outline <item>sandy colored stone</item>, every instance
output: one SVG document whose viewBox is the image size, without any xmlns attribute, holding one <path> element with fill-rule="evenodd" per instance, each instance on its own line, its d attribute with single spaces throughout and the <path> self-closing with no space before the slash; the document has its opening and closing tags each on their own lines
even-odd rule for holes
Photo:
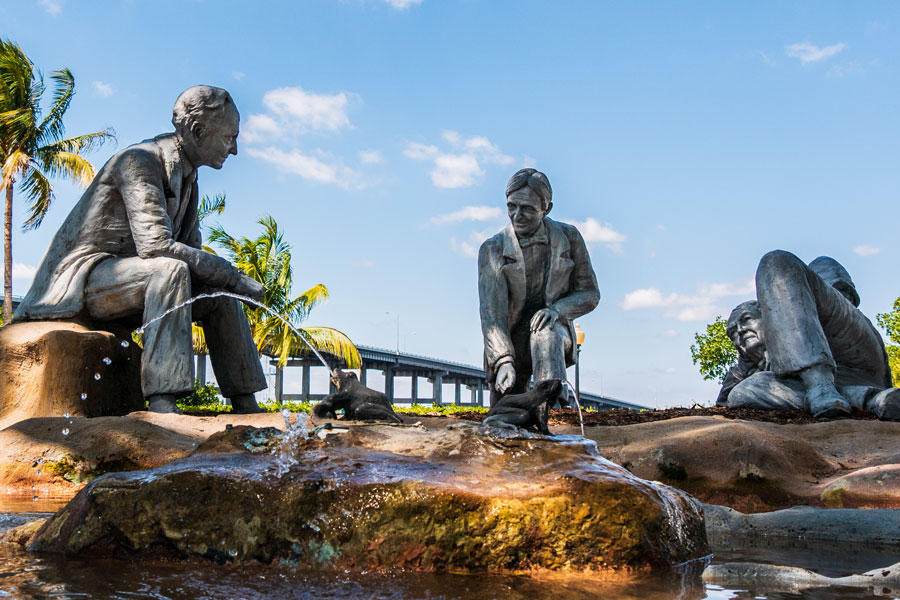
<svg viewBox="0 0 900 600">
<path fill-rule="evenodd" d="M 208 439 L 208 447 L 237 450 L 230 453 L 198 453 L 154 470 L 113 474 L 94 480 L 44 526 L 33 540 L 32 549 L 82 556 L 144 553 L 182 558 L 194 556 L 217 561 L 276 560 L 323 569 L 485 569 L 518 570 L 536 568 L 573 571 L 670 566 L 708 553 L 700 506 L 686 494 L 659 484 L 644 481 L 597 455 L 592 445 L 574 440 L 518 439 L 482 435 L 473 425 L 431 430 L 418 427 L 366 426 L 292 444 L 272 454 L 280 436 L 273 430 L 234 427 Z"/>
<path fill-rule="evenodd" d="M 128 339 L 129 346 L 122 348 L 122 339 L 109 332 L 92 330 L 73 322 L 44 321 L 15 323 L 0 328 L 0 429 L 18 421 L 34 417 L 47 417 L 64 415 L 93 417 L 125 414 L 143 408 L 144 402 L 140 387 L 140 349 Z M 105 365 L 104 357 L 112 361 Z"/>
</svg>

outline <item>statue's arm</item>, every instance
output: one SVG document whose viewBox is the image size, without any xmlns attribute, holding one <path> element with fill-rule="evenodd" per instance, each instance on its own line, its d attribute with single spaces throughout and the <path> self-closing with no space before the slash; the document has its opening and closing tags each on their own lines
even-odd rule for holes
<svg viewBox="0 0 900 600">
<path fill-rule="evenodd" d="M 750 362 L 740 358 L 738 362 L 730 368 L 725 377 L 716 401 L 716 406 L 727 406 L 730 393 L 737 385 L 751 374 L 757 370 Z"/>
<path fill-rule="evenodd" d="M 506 279 L 500 269 L 502 263 L 500 252 L 491 239 L 482 244 L 479 252 L 478 267 L 479 295 L 480 313 L 486 359 L 495 373 L 501 364 L 514 362 L 515 355 L 510 333 L 508 320 L 509 304 L 508 292 Z"/>
<path fill-rule="evenodd" d="M 574 263 L 572 292 L 558 299 L 550 308 L 556 311 L 564 321 L 571 321 L 590 312 L 598 305 L 600 298 L 599 288 L 586 245 L 580 233 L 573 227 L 569 227 L 570 257 Z"/>
<path fill-rule="evenodd" d="M 153 154 L 140 150 L 124 152 L 118 156 L 113 169 L 114 179 L 124 203 L 138 256 L 142 258 L 166 257 L 183 261 L 188 265 L 193 276 L 212 287 L 230 289 L 238 280 L 241 273 L 226 260 L 174 240 L 162 185 L 163 177 L 162 166 Z"/>
</svg>

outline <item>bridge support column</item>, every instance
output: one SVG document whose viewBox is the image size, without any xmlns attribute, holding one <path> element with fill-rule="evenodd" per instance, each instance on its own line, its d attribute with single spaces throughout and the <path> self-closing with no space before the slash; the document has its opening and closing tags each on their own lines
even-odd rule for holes
<svg viewBox="0 0 900 600">
<path fill-rule="evenodd" d="M 281 403 L 283 395 L 283 384 L 284 372 L 281 367 L 276 366 L 274 390 L 275 392 L 275 399 L 277 403 Z"/>
<path fill-rule="evenodd" d="M 411 404 L 414 405 L 418 404 L 418 375 L 414 373 L 411 377 Z"/>
<path fill-rule="evenodd" d="M 201 386 L 206 384 L 206 354 L 196 354 L 196 362 L 195 379 L 199 380 Z"/>
<path fill-rule="evenodd" d="M 367 369 L 365 365 L 362 365 L 360 369 L 360 374 L 359 378 L 360 382 L 364 385 L 366 385 L 367 381 Z"/>
<path fill-rule="evenodd" d="M 434 406 L 442 406 L 442 394 L 443 378 L 441 373 L 435 373 L 433 377 L 433 383 L 432 402 Z"/>
<path fill-rule="evenodd" d="M 455 382 L 455 392 L 454 405 L 459 407 L 461 399 L 461 384 L 458 378 Z"/>
<path fill-rule="evenodd" d="M 310 365 L 305 363 L 302 367 L 301 388 L 301 394 L 302 400 L 306 401 L 309 399 L 310 391 Z"/>
<path fill-rule="evenodd" d="M 482 408 L 484 404 L 484 383 L 479 379 L 477 386 L 477 405 Z"/>
<path fill-rule="evenodd" d="M 391 404 L 395 403 L 394 402 L 394 373 L 392 367 L 387 367 L 384 371 L 385 382 L 384 386 L 385 388 L 384 392 L 388 399 Z"/>
</svg>

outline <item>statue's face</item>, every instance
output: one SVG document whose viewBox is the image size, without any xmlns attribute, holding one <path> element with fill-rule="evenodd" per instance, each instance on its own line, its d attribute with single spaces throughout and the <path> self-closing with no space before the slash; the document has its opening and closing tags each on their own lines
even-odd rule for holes
<svg viewBox="0 0 900 600">
<path fill-rule="evenodd" d="M 197 138 L 197 145 L 201 155 L 200 159 L 202 164 L 209 166 L 215 169 L 221 169 L 228 156 L 237 154 L 237 139 L 239 132 L 239 113 L 232 103 L 228 103 L 224 108 L 224 114 L 222 118 L 208 123 L 201 129 Z"/>
<path fill-rule="evenodd" d="M 746 308 L 730 316 L 726 333 L 740 353 L 749 358 L 756 361 L 761 360 L 766 350 L 762 332 L 760 315 L 757 310 Z"/>
<path fill-rule="evenodd" d="M 537 231 L 546 212 L 543 208 L 541 197 L 533 190 L 527 186 L 511 193 L 507 198 L 507 207 L 510 220 L 517 235 L 521 237 L 529 237 Z"/>
</svg>

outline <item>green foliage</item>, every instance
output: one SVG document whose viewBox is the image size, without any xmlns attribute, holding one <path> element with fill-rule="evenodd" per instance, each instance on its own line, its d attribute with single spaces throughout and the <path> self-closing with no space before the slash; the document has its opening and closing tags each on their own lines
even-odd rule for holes
<svg viewBox="0 0 900 600">
<path fill-rule="evenodd" d="M 716 380 L 722 384 L 729 369 L 738 360 L 738 352 L 726 334 L 727 321 L 719 315 L 712 324 L 707 325 L 705 333 L 695 333 L 695 343 L 690 347 L 693 364 L 699 364 L 699 370 L 705 380 Z"/>
<path fill-rule="evenodd" d="M 180 399 L 177 403 L 180 406 L 196 407 L 203 406 L 224 406 L 222 399 L 213 383 L 209 382 L 205 384 L 199 380 L 194 380 L 194 391 L 190 395 Z"/>
<path fill-rule="evenodd" d="M 227 252 L 231 261 L 247 276 L 263 284 L 264 288 L 264 304 L 280 315 L 288 319 L 310 344 L 318 350 L 343 359 L 348 368 L 358 368 L 361 364 L 361 359 L 355 345 L 344 333 L 329 327 L 299 327 L 299 323 L 306 319 L 312 309 L 328 298 L 328 289 L 320 283 L 295 298 L 291 298 L 292 279 L 291 248 L 284 240 L 276 221 L 269 215 L 257 221 L 263 228 L 263 233 L 257 238 L 235 238 L 218 226 L 210 228 L 209 240 Z M 311 355 L 306 343 L 280 319 L 261 308 L 254 308 L 244 305 L 253 338 L 260 353 L 278 358 L 281 366 L 285 365 L 290 357 L 307 357 Z"/>
<path fill-rule="evenodd" d="M 281 412 L 282 410 L 286 409 L 293 413 L 305 413 L 309 414 L 314 404 L 308 401 L 280 403 L 272 400 L 265 402 L 260 402 L 259 405 L 262 409 L 269 413 Z"/>
<path fill-rule="evenodd" d="M 452 415 L 460 413 L 475 412 L 487 413 L 490 408 L 474 406 L 462 406 L 448 405 L 442 406 L 420 405 L 413 405 L 408 407 L 400 407 L 394 406 L 395 412 L 401 414 L 428 416 L 435 415 Z"/>
<path fill-rule="evenodd" d="M 900 386 L 900 298 L 897 298 L 893 304 L 891 312 L 887 313 L 881 313 L 876 315 L 877 323 L 886 331 L 889 342 L 886 346 L 894 387 Z"/>
</svg>

